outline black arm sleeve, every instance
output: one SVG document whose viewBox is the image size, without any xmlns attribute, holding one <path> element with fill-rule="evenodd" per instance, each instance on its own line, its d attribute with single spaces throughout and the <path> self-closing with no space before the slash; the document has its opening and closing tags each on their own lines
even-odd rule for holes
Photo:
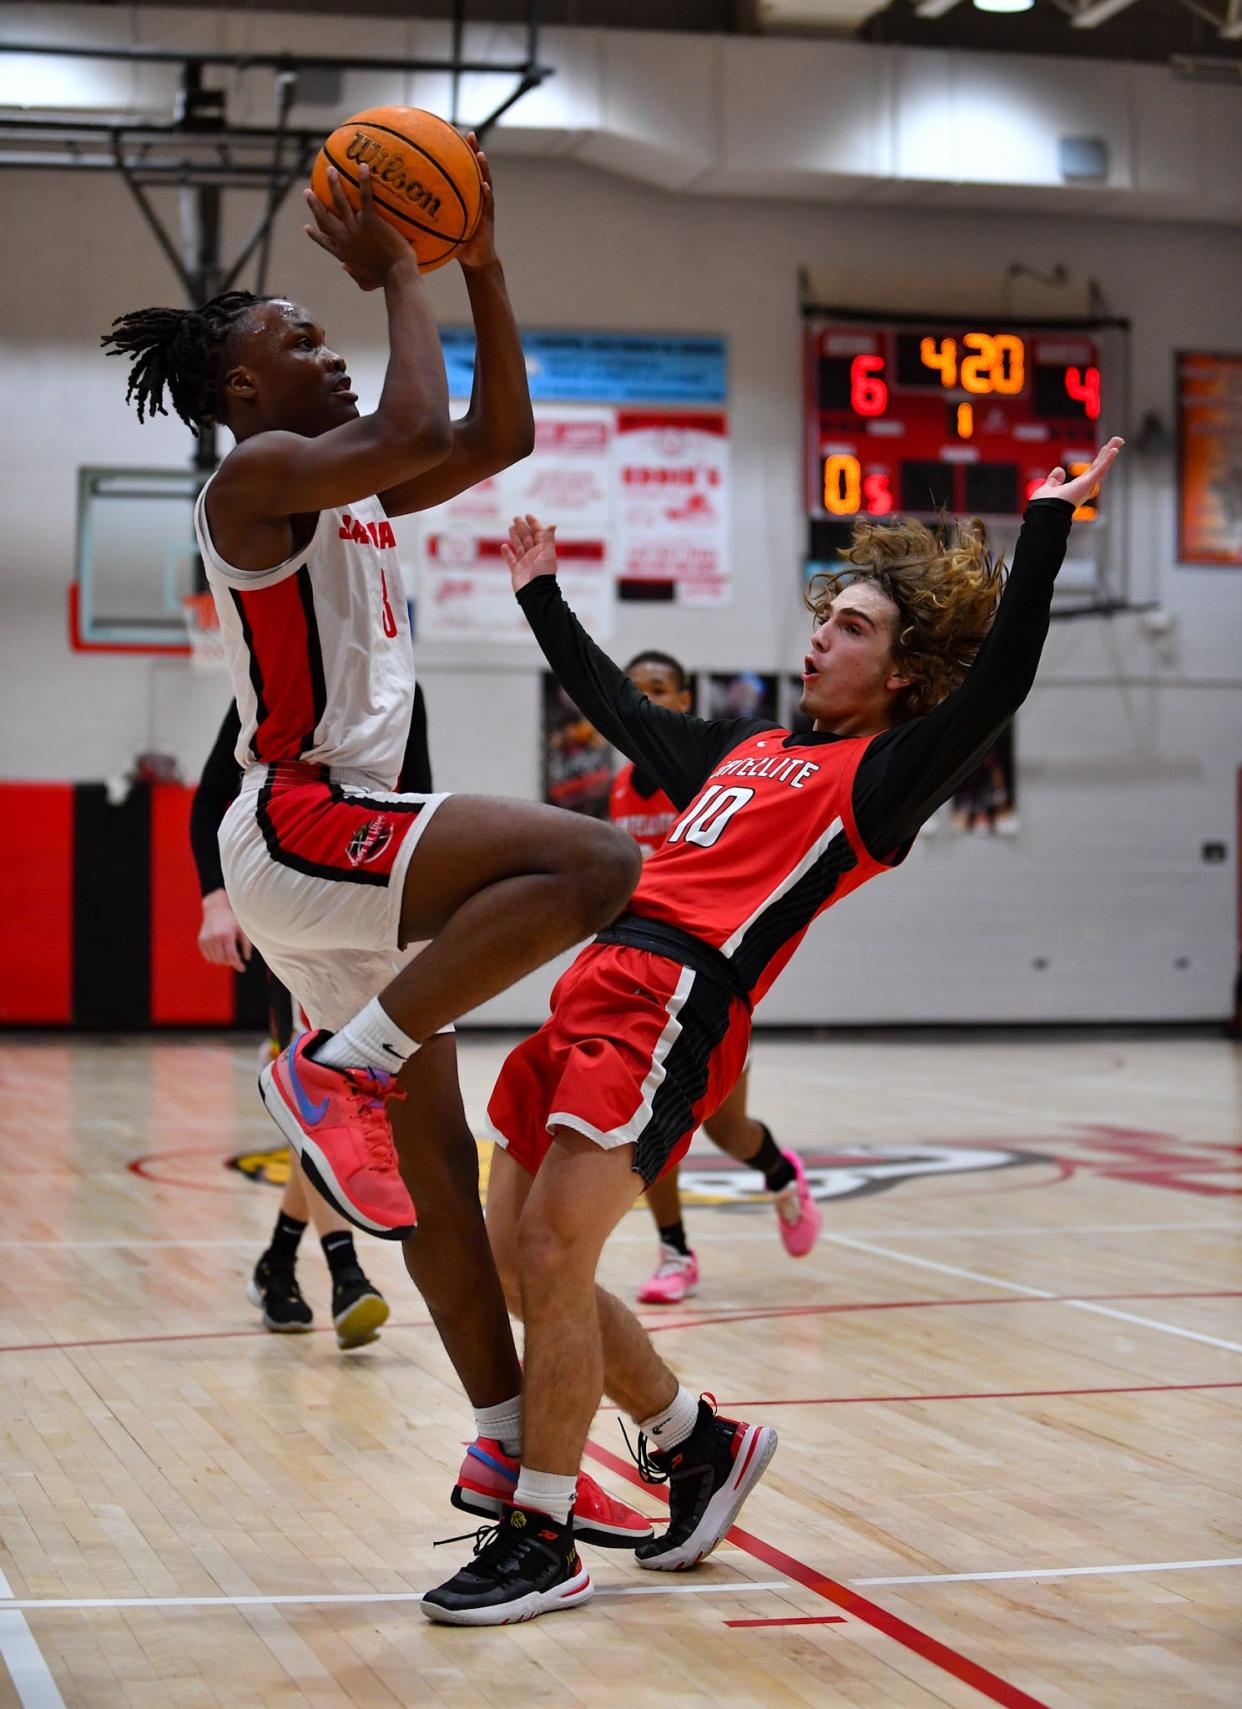
<svg viewBox="0 0 1242 1709">
<path fill-rule="evenodd" d="M 428 740 L 428 731 L 425 699 L 420 682 L 415 684 L 411 722 L 398 787 L 401 792 L 430 793 L 433 789 Z"/>
<path fill-rule="evenodd" d="M 764 719 L 705 720 L 652 704 L 609 657 L 590 639 L 565 601 L 553 576 L 538 576 L 516 595 L 553 673 L 582 713 L 608 741 L 655 779 L 678 808 L 687 806 L 722 756 L 754 732 L 776 727 Z"/>
<path fill-rule="evenodd" d="M 857 828 L 868 850 L 881 859 L 891 859 L 974 770 L 1029 693 L 1047 633 L 1054 582 L 1065 554 L 1074 508 L 1068 501 L 1044 498 L 1028 505 L 1010 573 L 992 627 L 963 683 L 929 714 L 881 733 L 869 747 L 856 776 L 853 801 Z"/>
<path fill-rule="evenodd" d="M 191 805 L 190 820 L 190 839 L 200 885 L 200 893 L 204 896 L 224 886 L 218 844 L 218 830 L 224 815 L 240 789 L 240 772 L 234 753 L 240 733 L 240 719 L 235 702 L 231 702 L 204 768 Z"/>
</svg>

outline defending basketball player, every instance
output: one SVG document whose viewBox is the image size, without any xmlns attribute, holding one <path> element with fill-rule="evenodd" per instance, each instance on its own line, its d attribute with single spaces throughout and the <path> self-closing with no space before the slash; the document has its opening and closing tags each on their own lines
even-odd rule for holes
<svg viewBox="0 0 1242 1709">
<path fill-rule="evenodd" d="M 772 1429 L 723 1418 L 676 1378 L 627 1307 L 594 1284 L 601 1247 L 640 1191 L 683 1156 L 694 1129 L 727 1098 L 744 1066 L 753 1007 L 766 994 L 818 913 L 903 860 L 920 828 L 970 772 L 1031 690 L 1075 509 L 1107 475 L 1123 443 L 1113 438 L 1076 480 L 1057 467 L 1029 502 L 1007 585 L 978 524 L 960 524 L 945 539 L 920 524 L 857 524 L 847 561 L 813 588 L 814 634 L 804 662 L 802 708 L 815 722 L 803 737 L 761 719 L 703 720 L 653 705 L 583 631 L 557 589 L 554 529 L 515 518 L 506 553 L 516 594 L 552 670 L 587 718 L 665 790 L 682 815 L 642 874 L 627 911 L 580 954 L 552 993 L 550 1020 L 506 1059 L 488 1113 L 499 1142 L 489 1181 L 488 1227 L 511 1306 L 526 1320 L 524 1450 L 514 1508 L 470 1564 L 421 1602 L 430 1619 L 485 1625 L 573 1606 L 592 1593 L 570 1529 L 576 1471 L 602 1391 L 639 1425 L 639 1468 L 669 1486 L 669 1529 L 635 1551 L 644 1568 L 687 1569 L 715 1549 L 776 1449 Z"/>
<path fill-rule="evenodd" d="M 779 1149 L 768 1126 L 748 1113 L 749 1065 L 728 1097 L 704 1123 L 704 1132 L 724 1154 L 758 1172 L 771 1199 L 782 1244 L 792 1258 L 807 1256 L 814 1247 L 822 1222 L 798 1154 Z M 646 1202 L 657 1230 L 659 1248 L 656 1268 L 636 1294 L 639 1304 L 678 1304 L 697 1291 L 700 1278 L 699 1259 L 688 1243 L 683 1218 L 678 1165 L 674 1165 L 647 1188 Z M 647 859 L 659 849 L 680 815 L 654 778 L 631 762 L 615 775 L 609 799 L 609 819 L 633 837 Z M 683 664 L 666 652 L 645 648 L 624 667 L 633 685 L 653 704 L 687 714 L 693 705 L 689 678 Z"/>
<path fill-rule="evenodd" d="M 122 317 L 103 341 L 133 359 L 128 390 L 142 413 L 164 410 L 164 394 L 193 431 L 220 421 L 237 441 L 196 502 L 196 533 L 224 634 L 242 727 L 237 752 L 243 783 L 219 830 L 227 894 L 241 927 L 314 1025 L 261 1074 L 264 1101 L 314 1184 L 357 1226 L 406 1243 L 405 1258 L 471 1402 L 503 1488 L 517 1480 L 521 1375 L 479 1208 L 476 1148 L 462 1109 L 450 1023 L 617 914 L 641 867 L 632 842 L 610 827 L 546 807 L 480 797 L 393 793 L 410 721 L 413 673 L 407 610 L 390 518 L 436 504 L 529 454 L 534 436 L 523 354 L 495 247 L 490 176 L 480 153 L 484 208 L 476 230 L 457 250 L 474 319 L 477 355 L 469 413 L 451 423 L 440 342 L 414 251 L 377 213 L 365 164 L 354 209 L 331 174 L 331 208 L 307 193 L 312 237 L 363 289 L 383 292 L 390 352 L 378 407 L 362 416 L 344 364 L 311 311 L 289 300 L 229 292 L 190 312 L 155 308 Z M 603 1541 L 650 1534 L 641 1517 L 603 1497 Z M 400 948 L 427 939 L 423 952 L 406 966 Z M 424 1214 L 418 1235 L 405 1173 Z"/>
</svg>

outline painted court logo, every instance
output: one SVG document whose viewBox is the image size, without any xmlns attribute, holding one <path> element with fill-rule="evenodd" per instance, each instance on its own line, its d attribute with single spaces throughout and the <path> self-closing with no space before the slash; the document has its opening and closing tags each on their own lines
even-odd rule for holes
<svg viewBox="0 0 1242 1709">
<path fill-rule="evenodd" d="M 377 817 L 358 828 L 351 838 L 346 851 L 346 857 L 350 865 L 356 867 L 375 861 L 389 845 L 393 834 L 391 822 L 381 817 Z"/>
<path fill-rule="evenodd" d="M 1045 1153 L 1021 1150 L 920 1143 L 903 1146 L 856 1146 L 836 1152 L 803 1154 L 807 1184 L 815 1200 L 843 1200 L 882 1192 L 908 1182 L 1053 1162 Z M 757 1191 L 754 1171 L 733 1167 L 713 1167 L 709 1159 L 694 1157 L 683 1163 L 680 1174 L 681 1193 L 686 1202 L 704 1205 L 741 1206 L 763 1201 L 765 1196 Z"/>
</svg>

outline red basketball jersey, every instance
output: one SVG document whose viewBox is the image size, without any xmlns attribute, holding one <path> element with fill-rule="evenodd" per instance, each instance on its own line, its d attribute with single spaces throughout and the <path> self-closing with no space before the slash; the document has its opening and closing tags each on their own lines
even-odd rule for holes
<svg viewBox="0 0 1242 1709">
<path fill-rule="evenodd" d="M 659 848 L 678 819 L 677 809 L 667 795 L 657 787 L 650 795 L 643 795 L 633 784 L 634 765 L 628 763 L 614 776 L 609 799 L 609 817 L 613 824 L 633 838 L 643 850 L 645 858 Z"/>
<path fill-rule="evenodd" d="M 631 914 L 670 923 L 721 950 L 754 1003 L 767 993 L 817 914 L 888 866 L 868 853 L 856 830 L 850 801 L 855 774 L 871 738 L 826 741 L 792 737 L 787 730 L 767 728 L 744 740 L 719 763 L 646 866 L 628 907 Z"/>
</svg>

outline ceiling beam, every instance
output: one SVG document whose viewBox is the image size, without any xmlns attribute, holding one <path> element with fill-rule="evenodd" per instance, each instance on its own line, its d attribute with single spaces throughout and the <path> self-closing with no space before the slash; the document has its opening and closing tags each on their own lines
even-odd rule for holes
<svg viewBox="0 0 1242 1709">
<path fill-rule="evenodd" d="M 915 7 L 916 15 L 924 19 L 937 19 L 945 15 L 958 4 L 961 0 L 920 0 Z"/>
<path fill-rule="evenodd" d="M 1071 27 L 1078 29 L 1092 29 L 1107 21 L 1133 4 L 1133 0 L 1084 0 L 1076 9 L 1071 19 Z"/>
</svg>

